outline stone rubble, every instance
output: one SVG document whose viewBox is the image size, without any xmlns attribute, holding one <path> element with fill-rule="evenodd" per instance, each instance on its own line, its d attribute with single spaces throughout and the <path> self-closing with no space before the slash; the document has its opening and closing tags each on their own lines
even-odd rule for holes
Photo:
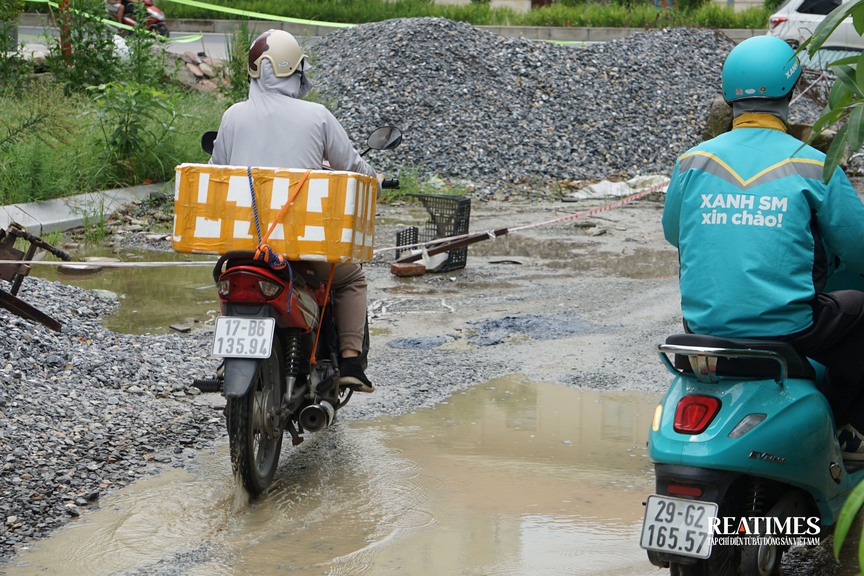
<svg viewBox="0 0 864 576">
<path fill-rule="evenodd" d="M 113 333 L 99 324 L 100 318 L 118 308 L 117 297 L 28 276 L 17 296 L 64 324 L 60 333 L 0 309 L 0 466 L 0 563 L 12 557 L 22 546 L 49 533 L 97 502 L 101 494 L 123 487 L 135 479 L 171 466 L 182 466 L 202 448 L 224 435 L 221 413 L 208 405 L 195 403 L 198 390 L 192 386 L 194 378 L 211 375 L 216 365 L 208 353 L 209 333 L 202 331 L 183 335 L 137 336 Z M 9 283 L 1 282 L 0 289 L 9 291 Z"/>
<path fill-rule="evenodd" d="M 319 39 L 309 52 L 314 69 L 310 73 L 321 102 L 328 105 L 357 142 L 379 125 L 394 124 L 403 128 L 404 140 L 397 153 L 369 156 L 372 163 L 389 174 L 407 168 L 451 181 L 474 195 L 485 196 L 514 188 L 533 189 L 538 193 L 557 190 L 561 182 L 629 178 L 640 175 L 670 173 L 677 156 L 700 141 L 713 100 L 720 91 L 720 67 L 733 42 L 717 30 L 680 28 L 639 32 L 622 39 L 582 47 L 502 37 L 467 24 L 436 18 L 388 20 L 333 32 Z M 804 98 L 792 111 L 793 119 L 816 120 L 820 109 Z"/>
</svg>

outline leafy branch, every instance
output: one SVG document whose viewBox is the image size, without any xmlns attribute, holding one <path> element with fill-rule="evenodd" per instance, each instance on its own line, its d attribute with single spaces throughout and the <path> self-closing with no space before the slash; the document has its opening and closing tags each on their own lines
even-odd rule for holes
<svg viewBox="0 0 864 576">
<path fill-rule="evenodd" d="M 823 170 L 823 179 L 828 182 L 843 158 L 849 151 L 856 152 L 864 145 L 864 78 L 864 53 L 859 55 L 840 59 L 829 64 L 829 68 L 836 77 L 829 93 L 827 105 L 822 115 L 814 124 L 809 142 L 813 141 L 820 133 L 832 126 L 840 126 L 828 150 Z M 841 5 L 829 14 L 816 28 L 811 36 L 801 44 L 796 54 L 805 51 L 813 59 L 832 33 L 843 20 L 851 16 L 856 32 L 860 35 L 864 35 L 864 1 L 857 0 Z"/>
</svg>

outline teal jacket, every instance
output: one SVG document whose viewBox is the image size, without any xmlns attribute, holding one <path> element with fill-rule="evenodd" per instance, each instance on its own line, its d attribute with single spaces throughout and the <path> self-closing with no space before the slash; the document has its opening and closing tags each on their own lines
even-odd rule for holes
<svg viewBox="0 0 864 576">
<path fill-rule="evenodd" d="M 667 192 L 662 221 L 665 238 L 679 249 L 681 306 L 685 320 L 691 332 L 718 336 L 751 338 L 784 336 L 802 331 L 812 326 L 814 297 L 824 289 L 829 272 L 840 262 L 849 270 L 864 273 L 864 206 L 845 174 L 839 167 L 827 185 L 822 178 L 825 155 L 787 134 L 783 122 L 768 114 L 743 114 L 735 119 L 735 129 L 692 148 L 678 159 Z"/>
</svg>

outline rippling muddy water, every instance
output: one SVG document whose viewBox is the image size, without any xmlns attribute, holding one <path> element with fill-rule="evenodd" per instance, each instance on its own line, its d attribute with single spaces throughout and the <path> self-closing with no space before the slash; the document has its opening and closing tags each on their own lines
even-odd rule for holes
<svg viewBox="0 0 864 576">
<path fill-rule="evenodd" d="M 86 289 L 111 291 L 118 295 L 122 311 L 104 318 L 103 325 L 113 331 L 130 334 L 158 334 L 168 332 L 171 325 L 195 325 L 218 314 L 219 305 L 212 274 L 212 265 L 191 267 L 166 266 L 162 267 L 134 267 L 112 268 L 107 266 L 96 272 L 84 273 L 65 273 L 52 266 L 35 266 L 33 274 L 51 280 L 56 280 Z M 75 256 L 76 260 L 89 256 L 115 258 L 125 262 L 174 262 L 190 260 L 190 256 L 183 254 L 137 250 L 125 250 L 117 254 L 105 248 L 91 247 Z M 193 257 L 202 260 L 214 260 L 216 257 Z M 32 303 L 38 307 L 38 302 Z"/>
<path fill-rule="evenodd" d="M 344 423 L 283 454 L 277 482 L 267 496 L 249 506 L 231 479 L 226 446 L 207 456 L 193 472 L 174 471 L 142 481 L 101 501 L 101 507 L 19 557 L 7 575 L 210 574 L 239 575 L 276 573 L 378 575 L 405 574 L 525 574 L 655 574 L 636 543 L 644 498 L 654 484 L 644 445 L 656 398 L 652 394 L 590 391 L 528 381 L 516 376 L 488 382 L 452 397 L 438 407 L 362 423 Z"/>
</svg>

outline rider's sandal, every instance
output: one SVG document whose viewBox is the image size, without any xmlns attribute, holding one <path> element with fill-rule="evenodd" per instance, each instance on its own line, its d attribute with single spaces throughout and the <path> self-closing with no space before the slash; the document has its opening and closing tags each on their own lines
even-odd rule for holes
<svg viewBox="0 0 864 576">
<path fill-rule="evenodd" d="M 360 392 L 370 393 L 375 391 L 375 387 L 366 376 L 362 368 L 359 357 L 351 357 L 347 358 L 343 357 L 340 361 L 340 372 L 339 385 L 350 388 L 355 391 Z"/>
</svg>

